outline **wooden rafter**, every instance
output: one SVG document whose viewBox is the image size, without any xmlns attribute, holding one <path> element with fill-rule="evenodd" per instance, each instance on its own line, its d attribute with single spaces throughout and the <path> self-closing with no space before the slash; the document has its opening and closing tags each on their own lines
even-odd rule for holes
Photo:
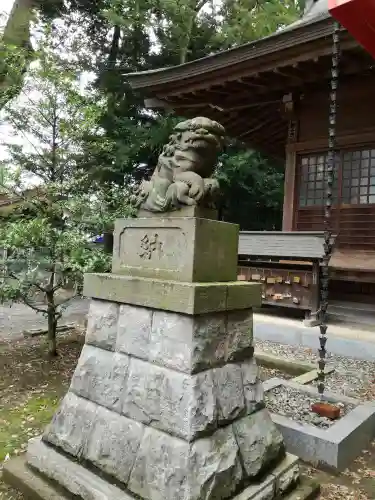
<svg viewBox="0 0 375 500">
<path fill-rule="evenodd" d="M 243 90 L 249 88 L 265 90 L 267 89 L 267 83 L 261 79 L 259 79 L 255 77 L 251 79 L 239 78 L 234 82 L 235 86 L 237 84 L 239 88 Z"/>
<path fill-rule="evenodd" d="M 229 111 L 242 111 L 246 109 L 255 108 L 262 108 L 266 106 L 273 105 L 277 105 L 281 100 L 282 99 L 278 98 L 277 99 L 261 101 L 250 103 L 246 103 L 242 105 L 233 106 L 229 108 L 226 109 Z"/>
<path fill-rule="evenodd" d="M 285 79 L 290 80 L 294 82 L 298 85 L 300 85 L 304 83 L 304 78 L 296 75 L 288 68 L 281 70 L 277 69 L 276 67 L 273 71 L 276 75 L 280 76 Z"/>
<path fill-rule="evenodd" d="M 210 105 L 217 106 L 223 110 L 234 109 L 238 106 L 244 106 L 251 107 L 277 100 L 285 93 L 296 91 L 303 91 L 312 90 L 316 85 L 320 85 L 325 78 L 329 78 L 330 59 L 326 57 L 324 61 L 320 60 L 312 65 L 310 71 L 305 77 L 304 81 L 300 82 L 296 79 L 287 78 L 286 72 L 282 82 L 275 83 L 275 74 L 271 72 L 272 73 L 264 75 L 268 77 L 269 83 L 267 92 L 262 90 L 256 91 L 247 89 L 242 92 L 231 91 L 231 82 L 227 85 L 228 91 L 228 98 L 223 97 L 223 95 L 217 96 L 204 91 L 203 90 L 194 94 L 185 94 L 182 99 L 188 108 L 192 102 L 198 105 Z M 348 60 L 346 64 L 343 64 L 342 75 L 347 76 L 358 73 L 358 71 L 365 71 L 366 65 L 359 68 L 355 61 Z M 171 106 L 180 106 L 182 95 L 169 100 Z"/>
<path fill-rule="evenodd" d="M 264 103 L 274 102 L 282 98 L 284 91 L 281 87 L 279 90 L 267 94 L 265 99 L 264 94 L 258 93 L 248 93 L 250 92 L 237 93 L 225 99 L 222 98 L 219 100 L 211 102 L 208 98 L 203 95 L 197 101 L 191 98 L 190 103 L 195 103 L 195 105 L 203 105 L 207 106 L 212 105 L 216 106 L 224 111 L 227 111 L 240 105 L 246 103 L 246 105 L 250 107 L 253 105 L 260 105 Z M 180 99 L 176 99 L 168 101 L 176 107 L 183 109 L 184 107 L 188 108 L 191 107 L 188 101 L 181 102 Z"/>
<path fill-rule="evenodd" d="M 256 133 L 260 131 L 263 132 L 264 128 L 269 126 L 272 123 L 274 123 L 274 120 L 272 116 L 269 116 L 268 118 L 261 121 L 252 127 L 237 135 L 239 139 L 244 139 L 247 137 L 253 137 L 251 136 L 257 137 L 259 134 Z"/>
<path fill-rule="evenodd" d="M 250 131 L 254 132 L 261 129 L 267 121 L 269 117 L 275 115 L 274 110 L 267 108 L 256 114 L 252 116 L 251 115 L 243 116 L 243 113 L 236 121 L 232 123 L 230 127 L 232 133 L 236 133 L 237 137 L 243 137 L 244 132 L 246 134 Z M 229 129 L 228 125 L 227 128 Z"/>
<path fill-rule="evenodd" d="M 241 134 L 241 139 L 245 140 L 246 142 L 254 140 L 259 140 L 266 141 L 271 137 L 273 133 L 276 135 L 281 134 L 286 136 L 287 130 L 285 126 L 285 133 L 282 127 L 280 127 L 280 122 L 272 115 L 270 115 L 269 118 L 260 123 L 257 130 L 254 128 L 246 131 Z"/>
<path fill-rule="evenodd" d="M 229 82 L 270 72 L 276 67 L 281 69 L 287 66 L 292 66 L 307 61 L 314 60 L 315 53 L 315 59 L 330 56 L 331 48 L 324 39 L 315 43 L 309 52 L 308 47 L 302 52 L 299 47 L 293 47 L 279 60 L 272 59 L 261 61 L 251 60 L 236 67 L 229 67 L 216 71 L 202 79 L 202 76 L 192 77 L 188 83 L 182 80 L 153 89 L 161 98 L 169 96 L 177 96 L 182 93 L 195 91 L 208 88 L 221 82 Z M 343 50 L 347 50 L 357 46 L 356 40 L 348 39 L 344 39 L 341 44 Z"/>
<path fill-rule="evenodd" d="M 271 65 L 270 59 L 264 58 L 255 64 L 255 60 L 244 62 L 241 66 L 217 70 L 205 74 L 201 77 L 196 76 L 188 77 L 186 82 L 181 79 L 153 89 L 151 95 L 165 102 L 178 114 L 190 117 L 200 115 L 209 117 L 222 123 L 230 137 L 235 137 L 260 150 L 264 150 L 279 157 L 284 154 L 288 133 L 288 120 L 283 103 L 283 95 L 288 94 L 298 95 L 298 101 L 303 95 L 314 93 L 326 85 L 330 75 L 331 60 L 330 47 L 326 40 L 322 40 L 307 54 L 307 44 L 303 52 L 292 49 L 287 58 L 274 60 Z M 342 63 L 340 70 L 342 81 L 348 80 L 354 75 L 371 73 L 371 61 L 357 46 L 353 41 L 345 39 L 343 44 Z"/>
</svg>

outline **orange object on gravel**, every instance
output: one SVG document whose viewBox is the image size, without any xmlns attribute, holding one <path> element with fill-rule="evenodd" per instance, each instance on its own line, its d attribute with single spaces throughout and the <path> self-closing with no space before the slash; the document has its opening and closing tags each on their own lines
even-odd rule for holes
<svg viewBox="0 0 375 500">
<path fill-rule="evenodd" d="M 318 403 L 314 403 L 311 407 L 311 411 L 317 414 L 322 417 L 326 417 L 332 420 L 334 420 L 340 417 L 340 407 L 334 405 L 329 403 L 324 403 L 320 402 Z"/>
</svg>

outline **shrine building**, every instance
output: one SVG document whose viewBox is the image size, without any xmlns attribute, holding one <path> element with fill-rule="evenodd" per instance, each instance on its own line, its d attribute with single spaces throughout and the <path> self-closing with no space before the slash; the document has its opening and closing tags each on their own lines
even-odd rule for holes
<svg viewBox="0 0 375 500">
<path fill-rule="evenodd" d="M 319 267 L 321 263 L 324 220 L 325 169 L 328 147 L 328 128 L 332 51 L 333 19 L 328 10 L 328 0 L 309 0 L 302 18 L 284 29 L 264 38 L 178 66 L 126 75 L 133 89 L 141 91 L 147 98 L 146 107 L 172 110 L 180 117 L 206 116 L 219 122 L 225 127 L 228 135 L 244 142 L 249 146 L 285 163 L 285 183 L 282 232 L 243 232 L 240 237 L 239 252 L 239 279 L 264 281 L 263 298 L 265 303 L 297 308 L 314 312 L 319 306 Z M 339 80 L 337 94 L 337 158 L 335 168 L 333 190 L 332 228 L 336 241 L 331 261 L 330 308 L 344 315 L 352 308 L 375 314 L 375 114 L 371 106 L 375 85 L 374 58 L 342 27 L 340 37 Z"/>
</svg>

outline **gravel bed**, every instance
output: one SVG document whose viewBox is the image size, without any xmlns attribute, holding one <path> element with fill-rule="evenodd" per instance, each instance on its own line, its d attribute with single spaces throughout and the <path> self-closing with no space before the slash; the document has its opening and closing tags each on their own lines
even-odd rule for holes
<svg viewBox="0 0 375 500">
<path fill-rule="evenodd" d="M 327 390 L 340 394 L 366 401 L 370 400 L 374 400 L 375 392 L 375 363 L 336 355 L 331 353 L 327 353 L 327 360 L 328 364 L 334 367 L 336 371 L 326 376 L 326 386 Z M 317 351 L 299 346 L 293 346 L 266 341 L 257 340 L 255 344 L 257 349 L 263 352 L 272 354 L 286 359 L 311 363 L 317 366 L 318 352 L 318 337 L 317 340 Z M 311 385 L 317 385 L 316 380 Z"/>
<path fill-rule="evenodd" d="M 365 400 L 372 399 L 370 398 L 366 398 L 366 389 L 371 386 L 373 386 L 374 376 L 365 372 L 364 370 L 341 370 L 335 367 L 335 371 L 326 376 L 325 385 L 326 389 L 329 391 L 342 394 L 346 396 Z M 316 380 L 310 385 L 317 386 L 318 382 Z"/>
<path fill-rule="evenodd" d="M 289 418 L 300 423 L 306 423 L 323 429 L 327 429 L 337 421 L 322 417 L 310 411 L 311 405 L 318 400 L 305 392 L 299 391 L 293 388 L 282 386 L 273 389 L 265 393 L 265 404 L 269 411 Z M 338 403 L 341 409 L 341 414 L 340 418 L 344 416 L 355 408 L 356 406 Z"/>
<path fill-rule="evenodd" d="M 274 368 L 270 368 L 259 365 L 259 376 L 262 381 L 268 380 L 275 377 L 280 378 L 285 380 L 289 380 L 294 377 L 293 376 L 281 370 Z"/>
</svg>

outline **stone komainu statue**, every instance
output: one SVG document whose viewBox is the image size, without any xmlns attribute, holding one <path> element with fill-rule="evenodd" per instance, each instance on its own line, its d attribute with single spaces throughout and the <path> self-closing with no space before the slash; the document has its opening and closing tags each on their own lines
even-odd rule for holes
<svg viewBox="0 0 375 500">
<path fill-rule="evenodd" d="M 218 156 L 224 144 L 225 130 L 219 123 L 204 117 L 198 117 L 178 123 L 168 143 L 164 147 L 150 181 L 143 181 L 133 197 L 133 202 L 136 207 L 153 212 L 165 212 L 179 209 L 184 205 L 191 205 L 200 204 L 208 206 L 213 200 L 219 188 L 217 180 L 211 177 L 214 171 Z"/>
</svg>

